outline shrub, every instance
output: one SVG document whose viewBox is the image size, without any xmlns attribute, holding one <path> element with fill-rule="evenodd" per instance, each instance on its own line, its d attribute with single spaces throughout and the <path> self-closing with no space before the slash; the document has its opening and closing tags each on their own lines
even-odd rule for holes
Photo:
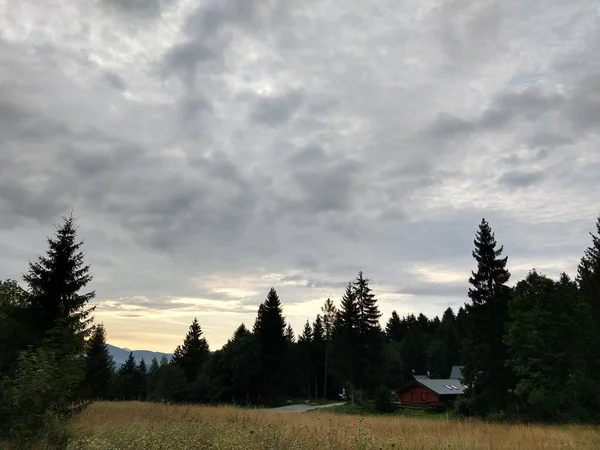
<svg viewBox="0 0 600 450">
<path fill-rule="evenodd" d="M 374 399 L 374 405 L 377 412 L 386 413 L 390 413 L 394 411 L 396 407 L 391 398 L 391 393 L 389 389 L 385 387 L 381 387 L 375 392 Z"/>
</svg>

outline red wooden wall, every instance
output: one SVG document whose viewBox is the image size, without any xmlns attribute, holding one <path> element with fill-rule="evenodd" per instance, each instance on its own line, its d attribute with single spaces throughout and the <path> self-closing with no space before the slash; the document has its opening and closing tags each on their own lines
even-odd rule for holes
<svg viewBox="0 0 600 450">
<path fill-rule="evenodd" d="M 440 402 L 439 396 L 430 390 L 422 386 L 418 385 L 415 385 L 402 392 L 401 397 L 401 404 L 435 404 Z"/>
</svg>

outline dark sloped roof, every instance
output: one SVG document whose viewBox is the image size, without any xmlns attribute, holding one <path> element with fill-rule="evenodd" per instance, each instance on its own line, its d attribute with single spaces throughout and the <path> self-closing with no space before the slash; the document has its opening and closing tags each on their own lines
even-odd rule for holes
<svg viewBox="0 0 600 450">
<path fill-rule="evenodd" d="M 462 385 L 458 379 L 416 379 L 415 381 L 433 391 L 439 395 L 458 395 L 463 394 L 466 388 L 464 385 Z"/>
</svg>

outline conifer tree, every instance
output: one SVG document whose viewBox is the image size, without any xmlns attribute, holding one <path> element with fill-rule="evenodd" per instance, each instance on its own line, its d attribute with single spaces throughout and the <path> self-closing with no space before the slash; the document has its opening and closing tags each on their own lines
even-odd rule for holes
<svg viewBox="0 0 600 450">
<path fill-rule="evenodd" d="M 136 384 L 136 388 L 139 393 L 139 398 L 144 401 L 147 397 L 147 393 L 148 369 L 146 364 L 143 357 L 137 367 L 135 383 Z"/>
<path fill-rule="evenodd" d="M 83 242 L 77 240 L 77 228 L 74 217 L 63 217 L 64 224 L 57 229 L 55 238 L 47 240 L 49 248 L 45 256 L 40 256 L 37 261 L 29 264 L 29 270 L 24 279 L 30 289 L 27 301 L 31 310 L 29 317 L 29 329 L 37 335 L 37 343 L 43 338 L 53 341 L 55 346 L 59 344 L 62 352 L 68 351 L 76 356 L 84 351 L 85 339 L 91 330 L 92 314 L 94 307 L 88 307 L 88 303 L 96 296 L 93 291 L 83 294 L 79 293 L 92 279 L 89 265 L 84 264 L 84 255 L 81 249 Z"/>
<path fill-rule="evenodd" d="M 359 368 L 357 359 L 355 354 L 357 346 L 359 345 L 358 332 L 359 314 L 357 302 L 352 283 L 349 283 L 340 304 L 340 307 L 337 312 L 332 335 L 332 357 L 333 369 L 342 385 L 346 389 L 348 393 L 352 395 L 356 383 Z M 351 397 L 353 401 L 355 397 Z"/>
<path fill-rule="evenodd" d="M 590 233 L 592 240 L 592 245 L 587 248 L 578 266 L 578 271 L 576 281 L 579 288 L 581 299 L 585 302 L 586 306 L 589 311 L 592 318 L 588 335 L 587 344 L 590 348 L 594 349 L 590 354 L 590 369 L 596 373 L 600 373 L 600 215 L 596 223 L 597 235 Z"/>
<path fill-rule="evenodd" d="M 359 271 L 358 275 L 353 285 L 358 311 L 358 329 L 359 335 L 365 344 L 368 336 L 372 333 L 373 329 L 379 328 L 379 319 L 381 315 L 378 308 L 375 297 L 369 285 L 369 279 L 363 277 L 363 272 Z"/>
<path fill-rule="evenodd" d="M 118 398 L 125 400 L 129 400 L 139 398 L 138 384 L 136 383 L 137 379 L 137 365 L 132 352 L 130 352 L 129 356 L 121 366 L 117 372 L 118 392 Z"/>
<path fill-rule="evenodd" d="M 402 322 L 396 311 L 393 310 L 391 316 L 386 325 L 386 336 L 390 342 L 401 342 L 404 337 L 406 333 L 406 327 Z"/>
<path fill-rule="evenodd" d="M 319 387 L 320 383 L 323 378 L 324 368 L 324 361 L 326 346 L 325 332 L 322 317 L 318 313 L 312 326 L 313 334 L 312 338 L 311 353 L 312 365 L 314 373 L 314 384 L 315 388 L 314 391 L 315 397 L 319 397 Z"/>
<path fill-rule="evenodd" d="M 110 383 L 114 369 L 114 364 L 110 356 L 106 342 L 106 332 L 103 324 L 99 324 L 95 326 L 91 336 L 86 345 L 84 391 L 89 398 L 94 399 L 106 399 Z"/>
<path fill-rule="evenodd" d="M 173 361 L 181 366 L 184 371 L 188 383 L 195 381 L 200 373 L 202 366 L 207 359 L 209 354 L 209 347 L 206 340 L 202 335 L 202 330 L 196 318 L 195 318 L 190 326 L 187 334 L 181 347 L 176 349 L 173 356 Z"/>
<path fill-rule="evenodd" d="M 313 332 L 309 321 L 307 320 L 303 329 L 303 333 L 299 336 L 298 343 L 299 352 L 301 360 L 301 365 L 303 373 L 304 373 L 305 385 L 307 389 L 307 394 L 310 399 L 311 395 L 311 376 L 313 372 L 312 367 L 312 346 Z"/>
<path fill-rule="evenodd" d="M 327 383 L 329 375 L 329 363 L 330 355 L 329 357 L 332 336 L 335 319 L 337 310 L 331 299 L 328 298 L 321 310 L 323 314 L 323 323 L 325 335 L 325 352 L 324 371 L 323 394 L 323 398 L 327 398 Z"/>
<path fill-rule="evenodd" d="M 468 394 L 472 411 L 478 414 L 484 414 L 490 411 L 506 409 L 508 399 L 508 392 L 513 382 L 511 372 L 506 366 L 507 350 L 502 340 L 508 320 L 508 302 L 510 298 L 510 289 L 506 284 L 511 276 L 506 268 L 507 257 L 501 258 L 503 247 L 498 247 L 490 225 L 483 219 L 475 238 L 473 256 L 477 263 L 477 271 L 472 272 L 469 282 L 471 286 L 468 294 L 472 303 L 466 305 L 467 315 L 467 338 L 464 343 L 465 350 L 463 374 L 465 383 L 469 388 Z"/>
<path fill-rule="evenodd" d="M 296 339 L 294 333 L 294 332 L 290 324 L 288 324 L 285 330 L 284 334 L 286 342 L 291 345 L 292 344 L 294 344 Z"/>
<path fill-rule="evenodd" d="M 285 377 L 287 370 L 286 364 L 281 362 L 286 360 L 286 350 L 288 346 L 284 333 L 286 326 L 279 297 L 275 289 L 271 288 L 265 300 L 259 307 L 258 314 L 253 329 L 253 333 L 256 337 L 260 349 L 261 359 L 261 381 L 259 385 L 264 395 L 260 397 L 268 403 L 274 402 L 278 396 L 283 395 L 285 388 Z"/>
</svg>

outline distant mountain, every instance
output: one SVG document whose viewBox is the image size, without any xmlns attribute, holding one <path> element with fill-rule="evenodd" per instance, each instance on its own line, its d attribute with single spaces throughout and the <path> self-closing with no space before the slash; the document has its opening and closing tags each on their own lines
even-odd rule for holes
<svg viewBox="0 0 600 450">
<path fill-rule="evenodd" d="M 143 358 L 149 367 L 151 359 L 155 357 L 159 360 L 164 356 L 170 361 L 172 354 L 163 353 L 146 350 L 133 350 L 133 355 L 135 359 L 138 364 Z M 114 362 L 117 369 L 125 362 L 128 357 L 131 350 L 126 348 L 122 348 L 107 344 L 109 354 L 112 358 Z"/>
</svg>

